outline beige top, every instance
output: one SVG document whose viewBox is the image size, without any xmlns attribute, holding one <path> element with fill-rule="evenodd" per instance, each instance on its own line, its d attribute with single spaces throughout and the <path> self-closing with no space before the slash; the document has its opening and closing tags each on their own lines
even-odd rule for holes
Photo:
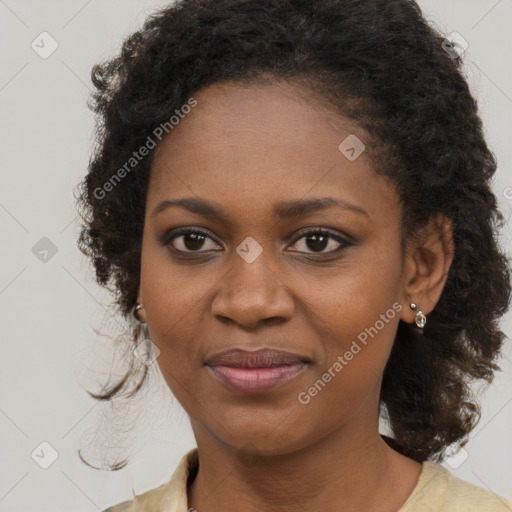
<svg viewBox="0 0 512 512">
<path fill-rule="evenodd" d="M 462 480 L 454 476 L 442 465 L 427 461 L 422 463 L 422 469 L 417 484 L 409 497 L 397 512 L 512 512 L 512 503 L 488 490 Z M 184 455 L 169 481 L 158 487 L 147 491 L 137 496 L 132 500 L 123 502 L 107 509 L 102 512 L 189 512 L 187 501 L 187 481 L 189 474 L 197 469 L 198 461 L 198 450 L 194 448 Z"/>
</svg>

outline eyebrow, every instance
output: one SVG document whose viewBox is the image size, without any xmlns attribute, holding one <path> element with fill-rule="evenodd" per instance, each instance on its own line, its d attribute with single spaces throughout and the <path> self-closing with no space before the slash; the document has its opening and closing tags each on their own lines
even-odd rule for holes
<svg viewBox="0 0 512 512">
<path fill-rule="evenodd" d="M 305 215 L 332 207 L 338 207 L 346 210 L 355 212 L 369 217 L 368 212 L 363 208 L 343 200 L 331 197 L 294 200 L 281 202 L 275 205 L 273 209 L 273 216 L 282 219 L 291 219 L 300 217 Z M 212 203 L 202 199 L 191 197 L 182 198 L 162 201 L 158 204 L 151 214 L 152 218 L 171 207 L 180 207 L 194 213 L 204 217 L 215 218 L 222 222 L 227 223 L 228 219 L 228 215 L 220 208 Z"/>
</svg>

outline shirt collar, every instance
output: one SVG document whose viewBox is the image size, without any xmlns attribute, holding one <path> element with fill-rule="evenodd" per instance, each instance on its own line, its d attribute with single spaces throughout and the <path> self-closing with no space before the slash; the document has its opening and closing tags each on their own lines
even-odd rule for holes
<svg viewBox="0 0 512 512">
<path fill-rule="evenodd" d="M 163 497 L 160 510 L 163 512 L 188 512 L 188 492 L 189 478 L 196 475 L 199 463 L 197 446 L 185 454 L 181 459 L 176 469 L 168 482 L 164 487 L 163 492 Z"/>
</svg>

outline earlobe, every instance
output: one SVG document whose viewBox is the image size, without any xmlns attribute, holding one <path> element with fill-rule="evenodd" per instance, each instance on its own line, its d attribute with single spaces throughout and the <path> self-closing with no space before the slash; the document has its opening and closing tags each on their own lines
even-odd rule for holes
<svg viewBox="0 0 512 512">
<path fill-rule="evenodd" d="M 439 215 L 436 217 L 432 217 L 412 241 L 407 251 L 405 266 L 405 286 L 404 295 L 408 304 L 416 304 L 424 315 L 428 315 L 434 308 L 442 294 L 454 256 L 454 244 L 452 234 L 452 223 L 447 217 Z M 408 323 L 416 322 L 417 309 L 409 308 L 403 308 L 403 320 Z"/>
</svg>

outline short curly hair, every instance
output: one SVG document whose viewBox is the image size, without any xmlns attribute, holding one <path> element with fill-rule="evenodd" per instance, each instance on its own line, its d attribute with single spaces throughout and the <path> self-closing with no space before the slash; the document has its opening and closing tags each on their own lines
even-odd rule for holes
<svg viewBox="0 0 512 512">
<path fill-rule="evenodd" d="M 167 121 L 198 90 L 219 82 L 258 83 L 268 78 L 306 85 L 315 96 L 326 100 L 346 118 L 354 121 L 371 136 L 374 171 L 393 180 L 403 205 L 403 240 L 407 240 L 432 217 L 441 214 L 451 219 L 455 252 L 444 289 L 420 338 L 401 320 L 383 376 L 380 400 L 395 438 L 384 437 L 393 448 L 416 461 L 441 461 L 452 443 L 464 444 L 480 417 L 480 407 L 470 386 L 477 378 L 491 383 L 505 336 L 499 329 L 499 318 L 509 309 L 511 290 L 511 273 L 508 259 L 498 244 L 498 231 L 504 221 L 490 183 L 498 165 L 485 140 L 476 102 L 463 75 L 461 55 L 449 50 L 446 40 L 425 18 L 414 0 L 181 0 L 149 15 L 142 28 L 126 38 L 118 55 L 95 65 L 91 73 L 95 90 L 88 105 L 97 115 L 96 147 L 77 199 L 83 222 L 77 246 L 93 261 L 97 282 L 115 294 L 115 304 L 128 323 L 132 321 L 140 275 L 140 261 L 146 194 L 154 150 L 106 194 L 98 193 L 155 129 Z M 132 376 L 132 368 L 118 384 L 93 397 L 110 401 L 126 387 Z M 147 376 L 147 368 L 135 390 L 139 390 Z"/>
</svg>

